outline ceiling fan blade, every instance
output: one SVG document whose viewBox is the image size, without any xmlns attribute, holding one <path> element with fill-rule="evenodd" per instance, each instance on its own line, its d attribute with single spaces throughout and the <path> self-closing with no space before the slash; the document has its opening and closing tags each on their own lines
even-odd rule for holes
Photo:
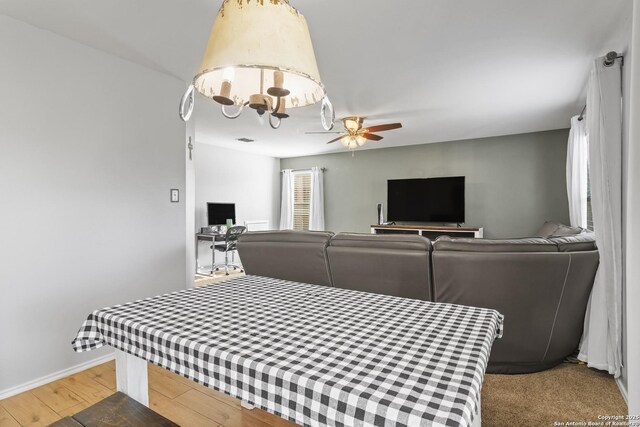
<svg viewBox="0 0 640 427">
<path fill-rule="evenodd" d="M 383 139 L 383 137 L 378 135 L 373 134 L 366 132 L 364 133 L 360 133 L 359 135 L 366 139 L 376 141 Z"/>
<path fill-rule="evenodd" d="M 326 143 L 329 144 L 330 144 L 339 140 L 348 135 L 345 135 L 347 134 L 343 135 L 342 135 Z"/>
<path fill-rule="evenodd" d="M 401 128 L 403 124 L 399 123 L 393 123 L 389 124 L 379 125 L 369 127 L 361 130 L 364 132 L 369 132 L 369 133 L 385 131 Z"/>
<path fill-rule="evenodd" d="M 343 133 L 340 131 L 312 131 L 308 132 L 305 132 L 305 134 L 338 134 Z"/>
</svg>

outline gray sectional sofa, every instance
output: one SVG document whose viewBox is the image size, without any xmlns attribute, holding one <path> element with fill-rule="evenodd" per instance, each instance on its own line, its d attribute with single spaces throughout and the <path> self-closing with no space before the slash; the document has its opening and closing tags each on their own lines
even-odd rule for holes
<svg viewBox="0 0 640 427">
<path fill-rule="evenodd" d="M 565 230 L 547 237 L 499 240 L 479 239 L 455 239 L 444 236 L 432 242 L 418 235 L 378 235 L 347 233 L 279 231 L 246 233 L 239 239 L 238 248 L 245 271 L 249 274 L 438 302 L 484 307 L 498 310 L 505 316 L 503 337 L 494 344 L 489 362 L 488 373 L 527 373 L 547 369 L 559 363 L 576 349 L 581 336 L 585 312 L 598 264 L 598 254 L 593 235 L 586 233 L 572 235 Z"/>
<path fill-rule="evenodd" d="M 522 373 L 539 371 L 555 366 L 577 349 L 582 332 L 585 312 L 598 264 L 598 254 L 592 237 L 576 236 L 549 239 L 535 238 L 500 241 L 486 240 L 440 238 L 435 242 L 432 256 L 434 301 L 492 308 L 497 310 L 504 315 L 504 336 L 493 344 L 490 358 L 489 373 Z"/>
</svg>

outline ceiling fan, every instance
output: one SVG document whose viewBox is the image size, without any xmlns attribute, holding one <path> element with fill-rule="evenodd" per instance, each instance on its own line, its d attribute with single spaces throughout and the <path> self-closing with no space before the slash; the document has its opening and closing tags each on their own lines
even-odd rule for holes
<svg viewBox="0 0 640 427">
<path fill-rule="evenodd" d="M 374 133 L 379 132 L 402 128 L 402 123 L 394 123 L 372 126 L 367 128 L 363 128 L 363 122 L 366 117 L 350 116 L 342 119 L 345 130 L 343 134 L 327 143 L 328 144 L 339 141 L 348 149 L 353 150 L 365 144 L 367 140 L 378 141 L 384 138 Z M 328 133 L 342 133 L 340 132 L 306 132 L 307 134 Z"/>
</svg>

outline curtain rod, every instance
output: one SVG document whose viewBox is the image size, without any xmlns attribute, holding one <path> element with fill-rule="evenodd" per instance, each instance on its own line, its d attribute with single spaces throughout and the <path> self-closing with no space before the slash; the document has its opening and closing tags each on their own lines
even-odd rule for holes
<svg viewBox="0 0 640 427">
<path fill-rule="evenodd" d="M 578 118 L 578 121 L 582 121 L 584 118 L 584 114 L 586 110 L 586 104 L 585 104 Z"/>
<path fill-rule="evenodd" d="M 616 51 L 611 51 L 606 54 L 606 55 L 603 61 L 603 65 L 606 67 L 610 67 L 614 64 L 617 59 L 621 59 L 621 66 L 624 66 L 624 57 L 623 55 L 619 55 Z M 585 104 L 578 118 L 578 121 L 582 121 L 584 119 L 584 115 L 586 110 L 586 104 Z"/>
<path fill-rule="evenodd" d="M 306 168 L 308 169 L 294 169 L 290 171 L 292 172 L 298 172 L 309 171 L 313 170 L 310 168 Z M 327 168 L 323 167 L 319 169 L 324 172 L 327 171 Z M 281 170 L 281 172 L 284 172 L 284 170 Z"/>
</svg>

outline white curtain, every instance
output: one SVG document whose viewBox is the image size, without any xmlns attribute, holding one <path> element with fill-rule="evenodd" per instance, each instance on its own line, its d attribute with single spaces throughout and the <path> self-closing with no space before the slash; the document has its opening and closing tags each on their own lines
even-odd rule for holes
<svg viewBox="0 0 640 427">
<path fill-rule="evenodd" d="M 286 230 L 293 229 L 293 190 L 292 169 L 286 169 L 281 171 L 283 172 L 281 177 L 282 181 L 281 204 L 280 217 L 280 230 Z"/>
<path fill-rule="evenodd" d="M 580 348 L 580 359 L 587 362 L 588 366 L 607 371 L 616 377 L 620 376 L 621 362 L 621 309 L 622 305 L 621 270 L 622 245 L 621 239 L 622 197 L 621 191 L 622 177 L 621 88 L 621 77 L 619 60 L 612 67 L 604 67 L 602 58 L 597 58 L 590 75 L 587 102 L 587 127 L 589 151 L 589 175 L 591 186 L 591 199 L 595 236 L 600 256 L 600 262 L 585 319 L 585 328 Z"/>
<path fill-rule="evenodd" d="M 325 227 L 324 208 L 324 196 L 323 173 L 322 169 L 319 167 L 313 167 L 311 170 L 311 181 L 310 206 L 309 229 L 315 231 L 324 231 Z"/>
<path fill-rule="evenodd" d="M 587 228 L 587 211 L 588 181 L 587 177 L 588 171 L 588 147 L 586 123 L 585 119 L 580 120 L 578 115 L 571 119 L 571 126 L 568 143 L 567 154 L 566 176 L 570 218 L 571 226 Z"/>
</svg>

